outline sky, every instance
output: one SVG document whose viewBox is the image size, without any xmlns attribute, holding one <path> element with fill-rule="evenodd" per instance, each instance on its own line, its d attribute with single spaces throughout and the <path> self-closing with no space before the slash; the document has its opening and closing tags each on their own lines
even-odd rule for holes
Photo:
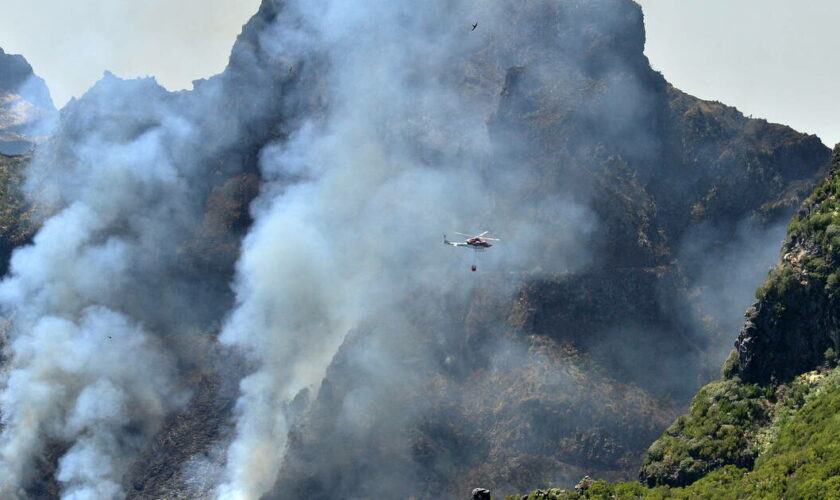
<svg viewBox="0 0 840 500">
<path fill-rule="evenodd" d="M 840 122 L 838 118 L 840 66 L 834 63 L 840 53 L 840 40 L 832 24 L 840 17 L 840 2 L 833 0 L 810 0 L 802 3 L 789 0 L 637 0 L 644 7 L 647 35 L 646 52 L 654 68 L 662 72 L 668 81 L 689 94 L 735 106 L 746 114 L 789 125 L 801 131 L 818 134 L 829 147 L 840 140 Z M 47 82 L 57 106 L 61 107 L 73 96 L 81 96 L 107 69 L 122 77 L 155 76 L 160 83 L 171 90 L 191 88 L 191 81 L 216 74 L 224 68 L 232 45 L 243 24 L 258 9 L 258 0 L 0 0 L 0 47 L 11 53 L 23 54 Z"/>
<path fill-rule="evenodd" d="M 46 80 L 57 107 L 61 107 L 72 97 L 79 97 L 108 70 L 121 77 L 155 76 L 159 83 L 171 90 L 192 88 L 192 81 L 219 73 L 226 65 L 231 48 L 244 23 L 257 11 L 261 0 L 0 0 L 0 45 L 6 52 L 24 55 L 38 74 Z"/>
<path fill-rule="evenodd" d="M 840 56 L 840 41 L 835 22 L 840 18 L 840 2 L 833 0 L 636 0 L 644 9 L 647 37 L 646 52 L 654 68 L 660 71 L 670 83 L 688 93 L 704 99 L 717 100 L 736 107 L 745 114 L 789 125 L 802 132 L 817 134 L 829 147 L 840 141 L 840 66 L 836 62 Z"/>
</svg>

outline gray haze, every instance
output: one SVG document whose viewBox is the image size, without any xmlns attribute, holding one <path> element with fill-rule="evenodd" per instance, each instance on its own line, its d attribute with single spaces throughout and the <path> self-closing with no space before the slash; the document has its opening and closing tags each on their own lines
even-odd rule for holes
<svg viewBox="0 0 840 500">
<path fill-rule="evenodd" d="M 243 349 L 260 368 L 242 381 L 237 413 L 237 435 L 228 452 L 226 483 L 220 489 L 220 498 L 256 500 L 269 491 L 281 466 L 289 424 L 280 408 L 304 389 L 315 390 L 348 330 L 369 327 L 400 337 L 413 321 L 403 303 L 428 294 L 468 297 L 473 282 L 453 279 L 453 262 L 463 263 L 462 249 L 413 243 L 439 240 L 447 228 L 475 231 L 491 229 L 475 222 L 492 220 L 494 229 L 505 234 L 505 252 L 489 253 L 481 267 L 538 267 L 540 219 L 528 222 L 527 214 L 533 209 L 520 190 L 536 181 L 524 172 L 505 181 L 480 175 L 491 151 L 515 149 L 513 144 L 490 144 L 485 123 L 491 110 L 480 98 L 463 94 L 446 78 L 493 33 L 505 3 L 480 1 L 432 2 L 419 11 L 410 5 L 385 1 L 327 1 L 289 1 L 264 44 L 276 44 L 277 53 L 300 58 L 303 71 L 318 71 L 328 104 L 327 112 L 304 123 L 287 141 L 265 147 L 261 153 L 261 169 L 266 183 L 252 210 L 257 220 L 244 245 L 236 283 L 237 305 L 222 333 L 221 342 Z M 545 220 L 569 221 L 569 231 L 561 236 L 567 256 L 585 255 L 586 234 L 595 223 L 585 207 L 569 198 L 559 197 L 541 208 Z M 398 367 L 387 361 L 396 356 L 383 346 L 372 346 L 367 355 L 379 381 L 399 379 Z M 569 258 L 540 263 L 547 268 L 571 270 L 587 260 Z M 356 425 L 368 420 L 369 400 L 361 399 L 352 411 Z M 471 35 L 467 28 L 474 17 L 481 18 L 486 30 Z M 507 207 L 504 217 L 494 205 Z M 289 176 L 301 180 L 289 187 Z"/>
<path fill-rule="evenodd" d="M 618 2 L 571 3 L 565 31 L 556 31 L 537 4 L 521 16 L 557 39 L 510 24 L 514 0 L 432 0 L 419 9 L 413 3 L 384 0 L 267 0 L 237 44 L 227 71 L 189 93 L 170 94 L 149 79 L 123 81 L 109 74 L 81 99 L 65 108 L 53 141 L 35 157 L 26 188 L 45 220 L 32 245 L 17 250 L 0 289 L 0 306 L 10 321 L 6 334 L 9 360 L 0 382 L 3 430 L 0 439 L 0 497 L 24 497 L 43 454 L 59 454 L 56 479 L 66 500 L 122 498 L 126 493 L 124 475 L 169 415 L 183 408 L 192 394 L 195 372 L 242 378 L 229 430 L 217 444 L 225 461 L 212 495 L 224 500 L 256 500 L 271 492 L 287 460 L 288 434 L 317 393 L 331 363 L 344 360 L 362 380 L 334 408 L 343 443 L 363 443 L 372 434 L 388 436 L 393 462 L 372 459 L 374 472 L 355 483 L 360 489 L 422 487 L 424 470 L 398 468 L 412 454 L 403 430 L 431 408 L 425 396 L 438 371 L 448 375 L 469 362 L 458 319 L 481 283 L 469 271 L 471 252 L 442 245 L 442 231 L 492 231 L 503 240 L 478 263 L 491 276 L 566 274 L 601 266 L 656 266 L 650 242 L 637 233 L 638 255 L 613 255 L 603 240 L 605 221 L 592 200 L 599 177 L 588 170 L 612 168 L 600 150 L 548 151 L 533 159 L 534 145 L 515 120 L 537 103 L 558 105 L 557 114 L 577 112 L 571 134 L 585 135 L 589 124 L 612 152 L 640 162 L 640 176 L 658 175 L 656 132 L 646 114 L 653 97 L 638 74 L 647 70 L 639 48 L 637 60 L 626 60 L 626 45 L 597 47 L 587 60 L 584 33 L 611 36 L 637 26 L 638 11 L 614 9 Z M 228 260 L 215 255 L 201 232 L 211 192 L 228 180 L 252 169 L 261 176 L 260 193 L 249 209 L 253 220 L 238 254 Z M 548 359 L 519 344 L 502 341 L 486 345 L 494 372 Z M 339 470 L 355 457 L 346 451 L 316 456 L 319 470 Z M 572 369 L 550 374 L 551 387 L 585 397 L 587 391 L 570 387 Z M 721 272 L 711 259 L 697 270 L 702 284 L 715 281 Z M 493 291 L 504 301 L 515 296 L 514 286 L 504 282 Z M 701 243 L 680 249 L 686 256 L 709 251 Z M 739 263 L 740 247 L 721 259 Z M 392 472 L 390 483 L 376 485 L 380 475 Z M 768 230 L 755 245 L 779 237 Z M 464 84 L 477 76 L 490 80 L 479 85 Z M 195 263 L 196 253 L 214 265 Z M 202 456 L 188 465 L 200 469 Z"/>
</svg>

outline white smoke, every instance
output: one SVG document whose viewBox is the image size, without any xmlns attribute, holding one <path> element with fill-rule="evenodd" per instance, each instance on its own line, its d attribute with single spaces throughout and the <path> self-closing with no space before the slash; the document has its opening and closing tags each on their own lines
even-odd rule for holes
<svg viewBox="0 0 840 500">
<path fill-rule="evenodd" d="M 28 196 L 45 218 L 32 244 L 14 251 L 8 276 L 0 284 L 0 306 L 10 322 L 3 351 L 8 358 L 1 380 L 0 498 L 22 498 L 39 472 L 34 467 L 39 458 L 60 456 L 56 477 L 64 498 L 76 500 L 122 498 L 125 472 L 170 412 L 186 403 L 189 394 L 178 365 L 198 352 L 206 342 L 198 332 L 202 308 L 212 309 L 213 303 L 193 307 L 192 293 L 201 295 L 202 282 L 191 281 L 196 292 L 191 292 L 179 270 L 183 247 L 199 222 L 210 183 L 202 152 L 210 153 L 237 139 L 237 122 L 221 119 L 231 136 L 209 143 L 210 134 L 200 134 L 202 113 L 212 113 L 216 104 L 213 91 L 193 101 L 194 107 L 182 106 L 152 80 L 123 81 L 107 74 L 83 99 L 66 107 L 54 139 L 34 158 L 27 180 Z"/>
<path fill-rule="evenodd" d="M 553 58 L 569 58 L 563 69 L 581 72 L 578 52 L 593 50 L 575 29 L 533 45 L 530 26 L 511 26 L 508 8 L 521 6 L 509 0 L 433 0 L 420 4 L 382 0 L 267 0 L 233 51 L 229 80 L 204 82 L 194 93 L 168 94 L 149 81 L 119 82 L 109 76 L 65 115 L 53 145 L 36 160 L 28 179 L 31 196 L 48 216 L 33 245 L 15 252 L 9 276 L 0 284 L 0 306 L 11 321 L 6 350 L 10 357 L 1 383 L 0 497 L 24 496 L 36 459 L 60 453 L 58 475 L 64 499 L 123 497 L 126 471 L 169 414 L 182 406 L 189 392 L 182 361 L 207 343 L 201 311 L 216 308 L 221 316 L 230 303 L 202 299 L 203 276 L 182 275 L 185 247 L 200 222 L 218 163 L 224 176 L 244 167 L 219 151 L 260 147 L 261 193 L 251 207 L 254 223 L 243 243 L 234 283 L 235 307 L 227 316 L 219 341 L 247 359 L 254 371 L 241 380 L 233 435 L 216 495 L 224 499 L 256 500 L 270 491 L 282 466 L 293 413 L 285 410 L 304 389 L 316 390 L 348 331 L 371 329 L 378 333 L 349 356 L 371 375 L 387 381 L 346 399 L 339 422 L 366 418 L 372 408 L 413 375 L 402 373 L 393 351 L 401 338 L 426 331 L 412 326 L 418 315 L 435 316 L 433 297 L 465 302 L 477 280 L 469 271 L 470 251 L 443 246 L 442 232 L 491 230 L 503 240 L 481 258 L 480 271 L 575 271 L 589 264 L 596 217 L 586 205 L 587 190 L 565 179 L 561 153 L 541 169 L 508 160 L 526 148 L 513 131 L 488 132 L 509 67 L 534 60 L 532 82 L 553 104 L 588 99 L 580 109 L 613 140 L 644 156 L 647 129 L 639 127 L 644 89 L 623 90 L 631 70 L 623 67 L 593 87 L 598 77 L 554 75 Z M 548 33 L 556 19 L 539 17 L 540 5 L 531 13 Z M 599 24 L 633 22 L 610 18 L 607 1 Z M 547 119 L 561 119 L 569 109 L 551 110 Z M 572 22 L 579 2 L 567 2 Z M 447 366 L 459 362 L 443 352 Z"/>
<path fill-rule="evenodd" d="M 175 381 L 173 360 L 139 321 L 124 313 L 124 300 L 144 272 L 154 272 L 170 234 L 164 228 L 170 220 L 184 217 L 184 185 L 165 147 L 168 140 L 183 141 L 190 131 L 182 121 L 168 119 L 168 110 L 152 105 L 141 115 L 154 127 L 120 144 L 102 138 L 116 132 L 103 126 L 74 144 L 76 157 L 69 155 L 58 165 L 35 164 L 29 184 L 42 195 L 36 201 L 49 204 L 58 212 L 44 223 L 32 246 L 19 249 L 12 258 L 10 275 L 0 285 L 0 305 L 13 320 L 6 348 L 12 355 L 2 382 L 3 433 L 0 437 L 0 496 L 11 498 L 23 495 L 35 458 L 44 452 L 45 443 L 66 443 L 69 447 L 60 459 L 57 480 L 63 484 L 63 498 L 121 498 L 121 479 L 130 462 L 170 409 L 183 403 L 185 394 Z M 111 96 L 113 80 L 101 83 L 102 101 L 90 98 L 102 106 Z M 163 193 L 172 195 L 168 202 L 159 202 Z M 140 84 L 154 93 L 154 83 Z"/>
<path fill-rule="evenodd" d="M 280 19 L 300 19 L 309 36 L 297 51 L 324 55 L 327 62 L 319 80 L 327 83 L 325 116 L 311 120 L 283 143 L 270 145 L 262 151 L 263 192 L 253 206 L 256 223 L 244 243 L 236 281 L 237 305 L 221 334 L 221 342 L 242 349 L 259 369 L 243 380 L 236 410 L 236 436 L 228 451 L 226 482 L 218 488 L 219 499 L 258 499 L 271 489 L 282 463 L 289 423 L 282 408 L 303 389 L 316 389 L 347 331 L 374 320 L 377 325 L 408 325 L 400 311 L 402 302 L 421 292 L 438 289 L 441 294 L 459 288 L 464 295 L 472 288 L 470 281 L 452 280 L 453 262 L 461 263 L 460 251 L 439 243 L 444 230 L 492 230 L 480 225 L 495 211 L 508 209 L 506 223 L 525 211 L 516 205 L 518 180 L 499 190 L 488 190 L 481 173 L 491 151 L 486 122 L 491 109 L 480 98 L 460 92 L 448 73 L 465 63 L 466 54 L 487 40 L 480 34 L 470 34 L 471 16 L 501 8 L 497 3 L 435 1 L 422 6 L 381 0 L 372 2 L 288 2 Z M 507 257 L 487 255 L 487 264 L 516 263 L 540 245 L 537 228 L 523 222 L 508 248 L 497 250 Z M 585 209 L 571 200 L 554 200 L 546 216 L 582 221 L 578 228 L 570 228 L 569 240 L 592 229 L 584 220 Z M 278 31 L 303 29 L 299 25 L 277 27 Z M 278 36 L 279 43 L 303 37 Z"/>
<path fill-rule="evenodd" d="M 0 489 L 4 498 L 14 498 L 25 483 L 29 467 L 46 439 L 74 443 L 60 461 L 58 480 L 66 485 L 66 498 L 119 498 L 119 482 L 131 456 L 142 444 L 142 436 L 184 397 L 172 382 L 172 363 L 143 328 L 119 312 L 97 303 L 92 297 L 107 298 L 109 291 L 124 286 L 130 248 L 118 239 L 94 240 L 105 222 L 89 208 L 80 204 L 71 206 L 47 222 L 33 245 L 16 253 L 12 263 L 12 276 L 0 285 L 0 301 L 15 318 L 7 347 L 13 355 L 3 382 L 2 404 L 4 429 L 0 442 Z"/>
</svg>

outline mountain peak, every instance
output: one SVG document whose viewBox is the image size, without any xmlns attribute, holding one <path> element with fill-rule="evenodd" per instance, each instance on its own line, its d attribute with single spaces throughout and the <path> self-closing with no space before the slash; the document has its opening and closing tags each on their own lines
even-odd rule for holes
<svg viewBox="0 0 840 500">
<path fill-rule="evenodd" d="M 20 154 L 29 150 L 37 138 L 46 134 L 56 115 L 56 110 L 46 84 L 43 79 L 37 76 L 26 59 L 20 55 L 8 54 L 0 48 L 0 154 Z"/>
</svg>

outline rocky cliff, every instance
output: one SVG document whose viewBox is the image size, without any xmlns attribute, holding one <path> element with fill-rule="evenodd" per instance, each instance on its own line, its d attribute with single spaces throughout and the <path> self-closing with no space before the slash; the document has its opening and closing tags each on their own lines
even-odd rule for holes
<svg viewBox="0 0 840 500">
<path fill-rule="evenodd" d="M 757 302 L 747 310 L 745 322 L 732 352 L 723 369 L 723 379 L 705 386 L 692 401 L 689 414 L 679 418 L 649 450 L 641 474 L 642 480 L 651 485 L 683 486 L 695 482 L 719 468 L 730 466 L 757 470 L 751 475 L 758 477 L 769 472 L 757 472 L 779 458 L 774 456 L 781 444 L 779 435 L 801 425 L 799 432 L 808 434 L 821 432 L 816 424 L 812 430 L 806 422 L 788 422 L 806 405 L 832 405 L 836 376 L 838 344 L 836 308 L 833 304 L 839 265 L 834 251 L 838 242 L 832 240 L 835 228 L 837 179 L 840 163 L 840 148 L 835 147 L 831 172 L 807 199 L 790 223 L 780 262 L 771 270 L 765 282 L 756 292 Z M 833 458 L 822 456 L 811 465 L 818 471 Z M 787 474 L 810 475 L 797 464 Z M 830 477 L 819 476 L 810 487 L 816 488 Z M 775 479 L 784 491 L 788 478 L 780 477 Z"/>
<path fill-rule="evenodd" d="M 840 408 L 840 371 L 838 367 L 837 310 L 833 303 L 838 265 L 833 237 L 836 213 L 840 146 L 834 147 L 831 172 L 806 199 L 788 227 L 780 259 L 756 294 L 757 302 L 747 310 L 744 325 L 722 370 L 721 378 L 704 386 L 693 398 L 688 413 L 679 417 L 648 450 L 640 473 L 640 482 L 614 483 L 586 478 L 573 489 L 536 490 L 527 495 L 511 495 L 508 500 L 595 498 L 637 499 L 642 498 L 834 498 L 840 486 L 836 465 L 839 461 L 837 414 Z"/>
<path fill-rule="evenodd" d="M 758 302 L 747 313 L 747 320 L 737 339 L 738 363 L 737 373 L 744 381 L 764 384 L 784 382 L 823 363 L 826 351 L 837 352 L 840 348 L 840 324 L 835 314 L 838 286 L 840 282 L 840 259 L 840 220 L 836 201 L 840 163 L 840 148 L 834 147 L 832 173 L 818 186 L 792 220 L 782 252 L 782 260 L 773 270 L 762 288 L 757 291 Z"/>
<path fill-rule="evenodd" d="M 230 289 L 245 235 L 268 226 L 253 220 L 276 202 L 254 196 L 303 197 L 299 212 L 320 207 L 315 185 L 324 167 L 294 148 L 301 137 L 335 129 L 330 116 L 383 84 L 377 57 L 394 52 L 378 41 L 362 86 L 335 90 L 348 71 L 327 42 L 308 52 L 298 48 L 319 35 L 287 2 L 265 0 L 236 42 L 227 70 L 186 92 L 168 93 L 152 80 L 123 81 L 109 74 L 82 98 L 63 109 L 56 133 L 36 155 L 26 192 L 46 203 L 45 215 L 64 214 L 34 248 L 39 251 L 82 206 L 98 215 L 80 226 L 82 250 L 64 256 L 75 273 L 57 273 L 55 279 L 78 292 L 22 305 L 20 317 L 61 316 L 75 322 L 94 306 L 123 313 L 150 332 L 143 349 L 166 354 L 154 369 L 135 365 L 138 353 L 112 363 L 120 344 L 106 344 L 97 363 L 79 363 L 59 377 L 37 372 L 61 390 L 39 443 L 23 486 L 30 496 L 48 498 L 93 478 L 130 498 L 210 498 L 229 457 L 221 451 L 233 440 L 230 420 L 246 411 L 236 386 L 259 362 L 294 365 L 321 330 L 335 330 L 340 349 L 324 353 L 329 367 L 310 385 L 271 407 L 263 421 L 289 422 L 285 452 L 267 498 L 397 498 L 410 491 L 419 498 L 457 498 L 476 485 L 520 491 L 589 474 L 620 480 L 636 474 L 644 451 L 716 370 L 731 345 L 729 309 L 745 307 L 741 281 L 753 288 L 774 254 L 784 224 L 828 167 L 830 152 L 816 139 L 783 126 L 746 118 L 731 106 L 695 99 L 670 86 L 645 59 L 643 18 L 639 6 L 628 0 L 482 3 L 484 19 L 476 32 L 444 28 L 438 17 L 423 28 L 439 35 L 435 43 L 459 48 L 400 75 L 398 90 L 418 98 L 369 127 L 352 127 L 347 154 L 363 153 L 361 162 L 330 158 L 346 172 L 324 198 L 346 202 L 313 213 L 290 239 L 293 249 L 323 239 L 344 258 L 325 251 L 314 272 L 280 241 L 257 261 L 240 260 L 240 271 L 264 261 L 273 286 L 293 281 L 295 292 L 323 300 L 309 308 L 292 308 L 251 315 L 291 321 L 294 341 L 276 351 L 269 342 L 246 354 L 219 344 L 217 334 L 237 301 Z M 471 275 L 456 257 L 433 253 L 445 224 L 465 223 L 460 211 L 504 237 L 498 253 Z M 62 427 L 64 411 L 83 399 L 76 392 L 102 377 L 116 381 L 137 410 L 128 425 L 116 412 L 92 423 Z M 69 467 L 91 429 L 105 429 L 107 439 L 125 444 L 106 471 Z M 342 294 L 363 302 L 367 314 L 331 324 L 333 299 L 347 282 L 357 287 Z M 376 93 L 351 115 L 359 124 L 390 106 Z M 430 103 L 441 97 L 471 111 L 464 129 L 454 108 L 441 113 Z M 169 377 L 134 395 L 139 372 Z M 292 379 L 319 372 L 315 365 L 277 371 Z M 415 224 L 435 236 L 397 249 L 388 242 L 416 241 Z M 326 214 L 337 216 L 313 235 L 309 226 Z M 25 265 L 40 254 L 29 252 L 14 274 L 26 277 Z M 247 337 L 289 333 L 269 328 Z M 110 276 L 101 290 L 92 274 Z M 271 158 L 292 151 L 279 168 Z M 386 166 L 373 173 L 362 167 L 381 162 Z M 451 194 L 430 204 L 434 191 Z M 347 239 L 331 239 L 348 227 Z M 743 371 L 751 373 L 745 350 Z"/>
<path fill-rule="evenodd" d="M 7 54 L 0 47 L 0 154 L 13 155 L 23 154 L 32 149 L 34 141 L 41 139 L 48 134 L 56 111 L 45 82 L 33 72 L 32 68 L 23 56 Z"/>
</svg>

